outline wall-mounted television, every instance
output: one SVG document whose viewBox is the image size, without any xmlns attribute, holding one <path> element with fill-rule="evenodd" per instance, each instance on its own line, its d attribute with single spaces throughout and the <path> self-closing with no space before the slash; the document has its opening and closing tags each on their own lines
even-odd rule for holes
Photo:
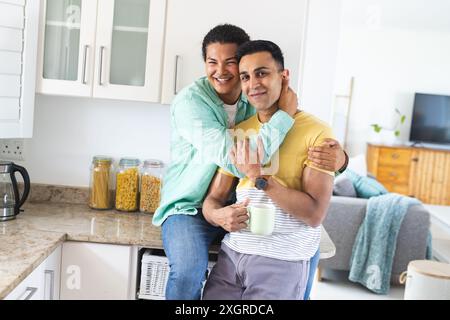
<svg viewBox="0 0 450 320">
<path fill-rule="evenodd" d="M 412 121 L 410 135 L 410 141 L 415 142 L 420 142 L 438 144 L 446 144 L 450 145 L 450 96 L 420 93 L 416 93 L 414 99 Z"/>
</svg>

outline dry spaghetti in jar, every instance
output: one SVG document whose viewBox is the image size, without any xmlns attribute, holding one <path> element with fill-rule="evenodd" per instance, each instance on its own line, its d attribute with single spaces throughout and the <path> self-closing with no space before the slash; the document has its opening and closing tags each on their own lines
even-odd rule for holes
<svg viewBox="0 0 450 320">
<path fill-rule="evenodd" d="M 152 159 L 148 159 L 150 160 L 145 160 L 142 168 L 141 175 L 140 200 L 140 211 L 146 213 L 154 213 L 158 207 L 160 203 L 162 182 L 162 170 L 163 164 L 160 160 Z"/>
<path fill-rule="evenodd" d="M 115 209 L 122 211 L 134 211 L 138 210 L 139 188 L 139 178 L 140 180 L 139 166 L 140 162 L 139 159 L 131 158 L 121 158 L 119 164 L 116 174 L 116 190 Z"/>
<path fill-rule="evenodd" d="M 94 156 L 92 161 L 91 168 L 90 180 L 89 197 L 89 207 L 96 209 L 103 209 L 101 210 L 111 209 L 113 205 L 114 183 L 114 171 L 112 165 L 112 158 L 105 156 Z"/>
</svg>

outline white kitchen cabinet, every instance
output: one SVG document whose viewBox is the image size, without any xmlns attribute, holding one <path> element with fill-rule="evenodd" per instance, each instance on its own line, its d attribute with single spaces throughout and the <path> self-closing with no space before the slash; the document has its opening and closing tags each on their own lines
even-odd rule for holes
<svg viewBox="0 0 450 320">
<path fill-rule="evenodd" d="M 32 138 L 36 71 L 37 40 L 38 36 L 39 6 L 39 1 L 11 0 L 2 0 L 0 3 L 0 138 Z"/>
<path fill-rule="evenodd" d="M 308 0 L 281 0 L 277 1 L 271 0 L 219 0 L 215 1 L 203 0 L 168 0 L 165 49 L 163 75 L 162 103 L 170 103 L 174 96 L 180 89 L 194 81 L 205 73 L 201 50 L 203 38 L 210 29 L 219 24 L 226 23 L 234 24 L 244 29 L 253 40 L 261 39 L 270 40 L 278 44 L 284 53 L 285 59 L 285 67 L 291 70 L 291 87 L 296 89 L 299 78 L 299 72 L 301 60 L 308 4 Z"/>
<path fill-rule="evenodd" d="M 165 18 L 166 0 L 43 0 L 40 31 L 40 42 L 38 62 L 37 92 L 47 94 L 79 96 L 157 102 L 160 98 L 160 87 Z"/>
<path fill-rule="evenodd" d="M 43 300 L 60 300 L 60 290 L 61 268 L 62 246 L 63 245 L 59 245 L 52 253 L 43 263 L 43 269 L 41 274 L 43 286 Z"/>
<path fill-rule="evenodd" d="M 59 285 L 61 261 L 61 251 L 62 247 L 60 244 L 51 254 L 10 293 L 5 298 L 5 300 L 59 300 Z"/>
<path fill-rule="evenodd" d="M 41 7 L 38 66 L 37 87 L 37 92 L 42 93 L 81 96 L 92 96 L 92 76 L 94 69 L 94 60 L 97 2 L 97 0 L 76 0 L 72 1 L 50 0 L 42 0 Z"/>
<path fill-rule="evenodd" d="M 5 300 L 43 300 L 44 295 L 44 291 L 43 287 L 44 285 L 42 281 L 43 279 L 42 275 L 43 273 L 43 266 L 41 265 L 37 268 L 30 274 L 11 292 L 5 297 Z"/>
<path fill-rule="evenodd" d="M 98 69 L 94 74 L 94 97 L 111 98 L 155 102 L 159 101 L 164 34 L 165 12 L 166 5 L 165 0 L 99 0 L 98 12 L 96 65 Z"/>
<path fill-rule="evenodd" d="M 62 258 L 61 281 L 61 292 L 60 299 L 65 300 L 91 299 L 98 300 L 112 300 L 135 299 L 136 281 L 136 249 L 131 246 L 77 242 L 65 242 L 63 245 Z"/>
</svg>

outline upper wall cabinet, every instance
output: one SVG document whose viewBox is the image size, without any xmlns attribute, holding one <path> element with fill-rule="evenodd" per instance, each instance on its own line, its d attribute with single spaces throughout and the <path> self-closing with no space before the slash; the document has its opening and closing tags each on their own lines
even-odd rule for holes
<svg viewBox="0 0 450 320">
<path fill-rule="evenodd" d="M 47 94 L 93 97 L 156 102 L 160 101 L 160 90 L 162 57 L 163 49 L 166 0 L 43 0 L 40 31 L 40 44 L 38 62 L 37 92 Z"/>
<path fill-rule="evenodd" d="M 31 138 L 33 130 L 33 121 L 35 88 L 36 70 L 37 40 L 38 37 L 39 1 L 13 0 L 0 0 L 0 138 Z"/>
<path fill-rule="evenodd" d="M 180 89 L 194 81 L 205 73 L 204 64 L 201 52 L 203 38 L 210 29 L 219 24 L 228 23 L 234 24 L 244 29 L 252 39 L 264 39 L 273 41 L 279 45 L 285 55 L 285 67 L 291 71 L 291 87 L 297 88 L 302 52 L 302 43 L 304 39 L 305 26 L 308 0 L 243 0 L 217 0 L 213 1 L 207 0 L 167 0 L 168 3 L 162 96 L 162 103 L 170 103 L 175 95 Z"/>
</svg>

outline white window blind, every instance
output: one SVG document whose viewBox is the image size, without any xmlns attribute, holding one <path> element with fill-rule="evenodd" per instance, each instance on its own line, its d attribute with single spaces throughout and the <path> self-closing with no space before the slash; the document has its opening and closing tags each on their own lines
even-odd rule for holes
<svg viewBox="0 0 450 320">
<path fill-rule="evenodd" d="M 24 40 L 25 16 L 25 0 L 0 0 L 0 120 L 16 120 L 20 119 L 22 87 L 22 75 Z"/>
</svg>

